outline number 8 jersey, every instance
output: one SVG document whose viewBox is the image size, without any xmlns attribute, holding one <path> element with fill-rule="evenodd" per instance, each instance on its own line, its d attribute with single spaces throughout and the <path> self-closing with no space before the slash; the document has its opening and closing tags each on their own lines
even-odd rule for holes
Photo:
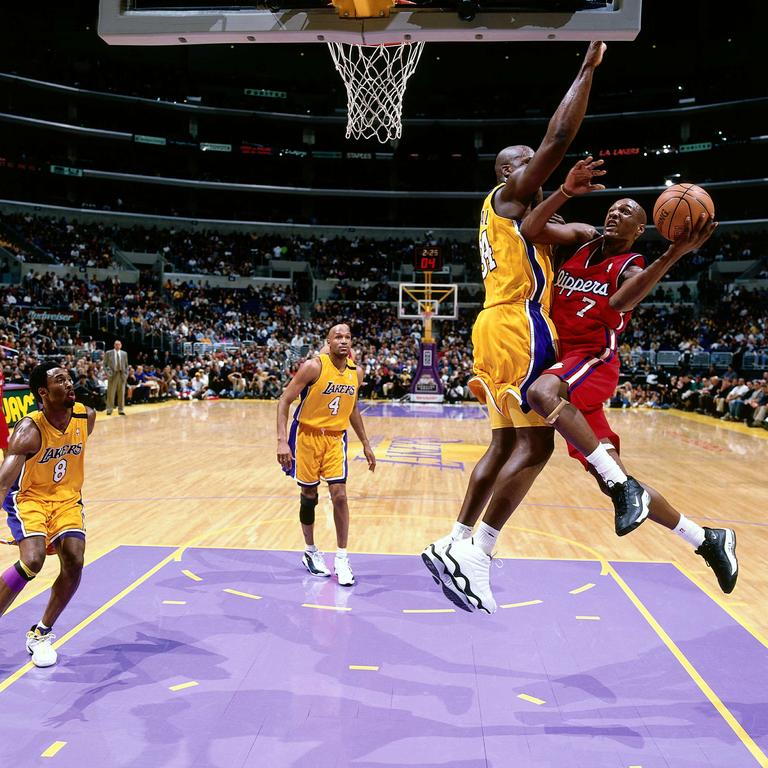
<svg viewBox="0 0 768 768">
<path fill-rule="evenodd" d="M 300 403 L 294 414 L 294 421 L 311 428 L 342 432 L 349 428 L 350 420 L 357 398 L 358 374 L 356 365 L 348 360 L 344 371 L 340 373 L 327 354 L 320 354 L 319 358 L 321 365 L 321 372 L 316 382 L 304 388 L 300 396 Z"/>
<path fill-rule="evenodd" d="M 74 403 L 72 411 L 72 416 L 66 429 L 62 432 L 49 423 L 42 411 L 33 412 L 27 417 L 33 421 L 41 435 L 41 446 L 39 451 L 27 459 L 17 480 L 9 491 L 4 506 L 7 511 L 25 502 L 42 502 L 57 506 L 67 506 L 71 504 L 81 504 L 81 492 L 84 476 L 84 456 L 88 435 L 87 409 L 82 403 Z"/>
</svg>

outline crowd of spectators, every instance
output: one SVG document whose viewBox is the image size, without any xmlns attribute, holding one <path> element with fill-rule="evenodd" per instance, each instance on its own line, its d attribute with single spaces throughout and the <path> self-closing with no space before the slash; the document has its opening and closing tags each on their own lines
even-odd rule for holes
<svg viewBox="0 0 768 768">
<path fill-rule="evenodd" d="M 105 224 L 88 224 L 70 221 L 63 217 L 59 218 L 36 216 L 27 213 L 3 214 L 2 220 L 3 226 L 15 242 L 19 237 L 32 245 L 32 257 L 24 248 L 13 249 L 18 259 L 22 251 L 23 257 L 19 260 L 28 261 L 33 260 L 35 254 L 43 254 L 46 261 L 67 266 L 86 267 L 115 268 L 120 266 L 113 253 L 113 239 L 119 228 Z"/>
<path fill-rule="evenodd" d="M 768 373 L 747 377 L 740 376 L 730 365 L 727 370 L 719 375 L 712 369 L 700 374 L 670 375 L 647 368 L 645 374 L 623 382 L 617 388 L 609 405 L 616 408 L 643 408 L 664 409 L 675 408 L 719 419 L 723 421 L 742 422 L 750 427 L 768 429 Z"/>
<path fill-rule="evenodd" d="M 272 233 L 224 232 L 213 229 L 191 231 L 178 227 L 154 227 L 75 223 L 67 219 L 17 213 L 3 215 L 0 221 L 9 237 L 4 238 L 20 259 L 30 261 L 36 254 L 44 254 L 51 262 L 73 266 L 108 267 L 117 265 L 114 249 L 162 254 L 168 272 L 249 277 L 262 275 L 272 261 L 309 261 L 315 278 L 355 282 L 365 280 L 374 285 L 399 279 L 401 267 L 411 265 L 414 245 L 413 238 L 393 238 L 378 240 L 352 235 L 345 237 L 320 235 L 304 237 Z M 718 233 L 699 250 L 675 266 L 668 276 L 669 281 L 695 280 L 713 263 L 723 261 L 750 260 L 768 252 L 768 232 L 732 232 Z M 422 244 L 442 245 L 445 263 L 464 266 L 462 281 L 480 283 L 480 261 L 476 256 L 476 243 L 436 238 L 430 231 L 418 238 Z M 689 302 L 693 298 L 691 289 L 684 285 L 675 296 L 662 285 L 657 290 L 656 299 Z M 644 239 L 640 247 L 650 262 L 665 250 L 666 243 Z M 767 259 L 762 268 L 768 274 Z M 24 250 L 24 240 L 30 247 Z"/>
<path fill-rule="evenodd" d="M 71 280 L 43 271 L 27 273 L 20 284 L 0 287 L 0 344 L 19 352 L 5 359 L 6 379 L 22 382 L 37 360 L 60 356 L 73 368 L 79 393 L 99 403 L 107 386 L 101 361 L 105 341 L 120 337 L 132 350 L 133 367 L 129 373 L 129 402 L 164 398 L 249 397 L 270 399 L 277 396 L 300 363 L 323 345 L 326 328 L 343 319 L 352 327 L 358 361 L 365 373 L 364 398 L 398 398 L 407 392 L 415 372 L 422 322 L 398 319 L 393 295 L 386 284 L 369 280 L 359 287 L 340 280 L 332 299 L 309 306 L 301 304 L 295 291 L 288 284 L 269 284 L 245 289 L 213 288 L 200 281 L 164 281 L 144 275 L 137 284 L 123 284 L 116 278 L 97 282 L 80 276 Z M 763 426 L 766 390 L 761 371 L 768 367 L 768 292 L 720 284 L 702 278 L 699 282 L 699 303 L 642 305 L 623 337 L 620 353 L 624 380 L 613 402 L 620 407 L 679 407 Z M 471 326 L 478 308 L 461 311 L 458 320 L 435 323 L 439 342 L 439 369 L 450 402 L 470 399 L 467 382 L 471 374 Z M 697 352 L 730 352 L 733 370 L 695 368 Z M 680 360 L 671 368 L 655 365 L 655 354 L 665 349 L 679 353 Z"/>
<path fill-rule="evenodd" d="M 116 281 L 65 280 L 50 273 L 29 273 L 20 285 L 0 289 L 0 300 L 4 308 L 1 343 L 20 352 L 17 358 L 6 358 L 9 381 L 22 381 L 37 360 L 58 354 L 79 355 L 78 384 L 93 393 L 106 391 L 106 380 L 101 363 L 103 344 L 96 345 L 85 331 L 87 319 L 96 317 L 97 327 L 111 313 L 115 335 L 129 341 L 137 331 L 149 336 L 163 330 L 171 344 L 164 351 L 144 350 L 136 356 L 137 367 L 129 371 L 129 400 L 170 397 L 276 397 L 302 360 L 321 349 L 327 328 L 342 318 L 352 326 L 359 361 L 366 373 L 365 397 L 398 397 L 406 393 L 416 368 L 418 344 L 422 330 L 420 321 L 400 321 L 393 304 L 364 301 L 324 301 L 303 312 L 293 290 L 282 285 L 238 291 L 167 282 L 160 291 L 144 285 L 123 285 Z M 472 315 L 442 325 L 440 372 L 456 399 L 464 399 L 472 360 L 468 350 Z M 30 310 L 39 307 L 51 307 L 50 315 L 58 317 L 53 310 L 69 310 L 68 322 L 32 319 L 43 313 Z"/>
</svg>

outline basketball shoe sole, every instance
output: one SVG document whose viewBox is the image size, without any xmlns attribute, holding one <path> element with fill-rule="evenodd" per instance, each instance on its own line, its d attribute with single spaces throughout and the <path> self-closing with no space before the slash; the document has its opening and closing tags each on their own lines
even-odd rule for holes
<svg viewBox="0 0 768 768">
<path fill-rule="evenodd" d="M 472 612 L 476 609 L 469 601 L 466 595 L 454 585 L 453 581 L 438 550 L 433 543 L 428 546 L 421 554 L 422 561 L 437 585 L 441 587 L 445 597 L 457 607 L 468 612 Z"/>
</svg>

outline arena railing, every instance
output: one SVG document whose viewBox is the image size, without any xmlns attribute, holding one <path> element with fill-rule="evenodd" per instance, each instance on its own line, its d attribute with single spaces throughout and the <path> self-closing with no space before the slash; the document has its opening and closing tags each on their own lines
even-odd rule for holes
<svg viewBox="0 0 768 768">
<path fill-rule="evenodd" d="M 11 73 L 0 73 L 0 81 L 10 82 L 36 89 L 52 91 L 79 97 L 105 100 L 193 114 L 267 119 L 305 123 L 344 124 L 347 118 L 341 115 L 322 115 L 268 111 L 212 106 L 184 101 L 182 95 L 179 102 L 175 101 L 101 91 L 30 78 Z M 660 116 L 693 115 L 752 105 L 758 106 L 768 102 L 768 97 L 756 97 L 745 99 L 644 110 L 587 114 L 583 122 L 592 122 L 655 118 Z M 438 117 L 408 117 L 403 120 L 405 124 L 415 126 L 443 125 L 461 127 L 509 126 L 509 117 L 446 118 Z M 515 118 L 516 123 L 530 125 L 546 125 L 550 118 L 543 116 L 523 116 Z"/>
</svg>

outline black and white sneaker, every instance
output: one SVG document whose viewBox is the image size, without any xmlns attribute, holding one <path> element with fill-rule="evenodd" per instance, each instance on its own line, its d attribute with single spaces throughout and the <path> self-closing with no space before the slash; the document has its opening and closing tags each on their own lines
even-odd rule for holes
<svg viewBox="0 0 768 768">
<path fill-rule="evenodd" d="M 636 479 L 628 476 L 626 481 L 622 483 L 615 483 L 609 487 L 609 492 L 614 504 L 615 516 L 615 531 L 618 536 L 623 536 L 629 533 L 639 526 L 648 516 L 650 508 L 650 496 Z"/>
<path fill-rule="evenodd" d="M 715 529 L 704 527 L 705 539 L 702 545 L 694 552 L 703 558 L 707 564 L 714 571 L 721 589 L 724 593 L 729 594 L 734 590 L 738 575 L 738 561 L 736 555 L 736 539 L 735 532 L 730 529 Z"/>
<path fill-rule="evenodd" d="M 302 557 L 302 563 L 313 576 L 324 577 L 330 577 L 331 573 L 326 564 L 322 554 L 318 549 L 313 552 L 305 551 Z"/>
<path fill-rule="evenodd" d="M 491 614 L 495 613 L 497 609 L 497 603 L 493 596 L 490 585 L 490 573 L 491 557 L 475 544 L 473 537 L 451 543 L 446 549 L 443 558 L 447 573 L 451 580 L 453 588 L 464 595 L 468 604 L 473 608 Z"/>
<path fill-rule="evenodd" d="M 446 549 L 455 541 L 448 535 L 425 547 L 422 553 L 421 558 L 436 584 L 440 586 L 446 598 L 460 609 L 470 612 L 475 611 L 475 606 L 470 603 L 466 595 L 455 586 L 447 570 L 444 558 Z"/>
</svg>

